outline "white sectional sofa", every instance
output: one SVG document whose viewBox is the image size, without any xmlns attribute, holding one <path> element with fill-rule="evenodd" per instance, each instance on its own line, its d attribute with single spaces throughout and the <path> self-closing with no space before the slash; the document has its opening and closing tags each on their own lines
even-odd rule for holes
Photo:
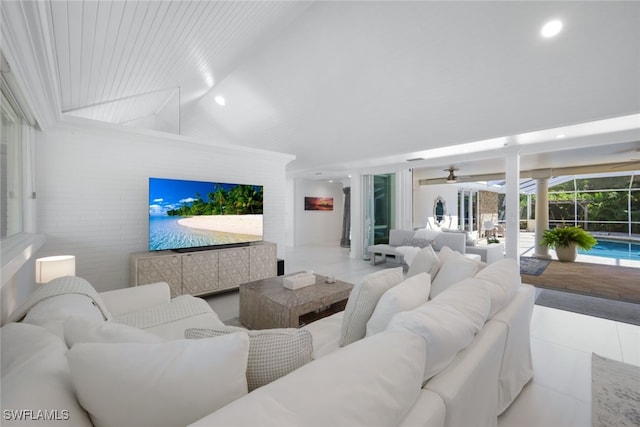
<svg viewBox="0 0 640 427">
<path fill-rule="evenodd" d="M 406 230 L 392 229 L 389 233 L 389 243 L 372 245 L 368 246 L 368 251 L 371 257 L 371 265 L 376 265 L 387 261 L 387 256 L 393 257 L 396 263 L 401 264 L 405 263 L 404 252 L 398 248 L 409 247 L 424 247 L 427 245 L 432 245 L 435 251 L 439 251 L 441 247 L 447 247 L 464 254 L 466 247 L 466 237 L 464 233 L 447 232 L 427 230 Z"/>
<path fill-rule="evenodd" d="M 534 297 L 534 287 L 522 285 L 516 263 L 507 259 L 485 267 L 453 251 L 442 250 L 440 266 L 433 279 L 428 271 L 414 272 L 407 278 L 400 268 L 385 269 L 366 278 L 354 288 L 345 311 L 310 324 L 299 330 L 238 331 L 226 328 L 212 310 L 195 301 L 204 301 L 192 297 L 169 299 L 167 285 L 160 284 L 99 294 L 88 291 L 39 295 L 11 318 L 15 321 L 1 327 L 3 425 L 142 426 L 248 426 L 263 425 L 426 426 L 439 427 L 496 426 L 498 414 L 507 408 L 532 376 L 529 329 Z M 279 373 L 250 392 L 246 376 L 251 368 L 260 370 L 265 361 L 287 357 L 299 352 L 298 364 Z M 268 335 L 268 351 L 252 351 Z M 192 331 L 214 338 L 182 339 Z M 280 355 L 278 345 L 289 346 Z M 448 268 L 456 262 L 464 268 Z"/>
</svg>

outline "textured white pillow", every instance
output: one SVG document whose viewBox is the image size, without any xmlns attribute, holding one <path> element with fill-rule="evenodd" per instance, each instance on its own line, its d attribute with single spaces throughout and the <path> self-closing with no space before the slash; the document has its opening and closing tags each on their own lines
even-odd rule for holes
<svg viewBox="0 0 640 427">
<path fill-rule="evenodd" d="M 66 356 L 67 348 L 63 340 L 42 327 L 23 323 L 8 323 L 2 327 L 0 332 L 2 357 L 2 383 L 0 400 L 3 411 L 32 409 L 35 418 L 38 410 L 58 411 L 53 415 L 61 420 L 47 422 L 41 419 L 16 421 L 4 418 L 1 422 L 2 426 L 69 425 L 81 427 L 91 427 L 92 425 L 88 415 L 78 402 L 72 385 Z"/>
<path fill-rule="evenodd" d="M 353 343 L 313 362 L 268 385 L 257 390 L 198 421 L 191 427 L 232 426 L 399 426 L 420 395 L 425 355 L 425 342 L 414 334 L 385 332 Z"/>
<path fill-rule="evenodd" d="M 313 349 L 312 336 L 309 331 L 291 328 L 283 329 L 249 330 L 245 332 L 249 335 L 250 343 L 246 373 L 249 392 L 269 383 L 308 363 L 313 360 Z M 202 329 L 194 328 L 185 330 L 185 338 L 192 339 L 210 338 L 236 332 L 244 329 L 235 327 L 226 327 L 218 329 Z"/>
<path fill-rule="evenodd" d="M 393 316 L 398 313 L 416 308 L 428 300 L 431 284 L 429 273 L 421 273 L 406 280 L 386 291 L 379 300 L 372 315 L 366 325 L 366 336 L 374 335 L 385 330 Z"/>
<path fill-rule="evenodd" d="M 436 276 L 441 266 L 441 263 L 432 246 L 429 246 L 422 249 L 417 253 L 409 267 L 407 277 L 411 277 L 417 274 L 424 272 L 428 273 L 432 281 Z"/>
<path fill-rule="evenodd" d="M 383 270 L 367 275 L 362 282 L 355 285 L 352 290 L 346 305 L 341 330 L 340 346 L 344 346 L 360 339 L 364 337 L 366 333 L 366 325 L 374 310 L 380 297 L 389 289 L 403 281 L 403 271 L 402 267 Z"/>
<path fill-rule="evenodd" d="M 473 277 L 479 269 L 479 265 L 474 261 L 455 251 L 451 251 L 446 257 L 444 262 L 435 278 L 432 282 L 430 298 L 434 298 L 450 286 L 467 278 Z"/>
<path fill-rule="evenodd" d="M 80 403 L 89 413 L 95 427 L 119 427 L 126 426 L 147 427 L 171 427 L 187 425 L 239 398 L 247 393 L 246 370 L 250 339 L 246 333 L 238 332 L 219 337 L 199 340 L 179 340 L 153 344 L 129 343 L 80 343 L 73 346 L 67 354 L 72 381 L 76 389 Z"/>
<path fill-rule="evenodd" d="M 149 332 L 126 325 L 108 321 L 88 321 L 87 319 L 79 317 L 69 317 L 64 323 L 64 339 L 70 349 L 75 343 L 86 342 L 120 343 L 127 342 L 152 343 L 158 343 L 162 341 L 160 337 Z"/>
</svg>

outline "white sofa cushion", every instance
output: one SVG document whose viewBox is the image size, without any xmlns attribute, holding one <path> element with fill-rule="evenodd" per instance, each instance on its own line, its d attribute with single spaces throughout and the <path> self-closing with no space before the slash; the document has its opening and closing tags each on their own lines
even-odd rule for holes
<svg viewBox="0 0 640 427">
<path fill-rule="evenodd" d="M 2 383 L 0 400 L 3 413 L 2 426 L 20 426 L 31 425 L 46 426 L 63 425 L 67 419 L 73 426 L 84 427 L 91 427 L 92 425 L 88 415 L 78 402 L 69 375 L 69 369 L 65 355 L 68 349 L 62 340 L 42 327 L 23 323 L 8 323 L 0 329 L 1 343 L 1 363 Z M 45 409 L 53 419 L 43 419 Z M 22 420 L 18 420 L 20 413 L 4 411 L 22 411 Z"/>
<path fill-rule="evenodd" d="M 345 308 L 341 332 L 340 346 L 344 346 L 363 338 L 366 333 L 366 325 L 372 314 L 380 298 L 387 290 L 403 281 L 403 270 L 401 266 L 396 268 L 386 269 L 368 275 L 359 283 L 354 285 Z"/>
<path fill-rule="evenodd" d="M 305 325 L 301 329 L 309 331 L 312 335 L 313 347 L 313 355 L 314 359 L 320 358 L 337 350 L 340 348 L 339 344 L 340 338 L 341 326 L 343 321 L 344 311 L 339 312 L 331 315 Z"/>
<path fill-rule="evenodd" d="M 282 329 L 250 330 L 244 330 L 249 335 L 250 343 L 246 373 L 249 392 L 281 377 L 313 360 L 313 351 L 312 336 L 309 331 L 290 328 Z M 243 330 L 242 328 L 228 326 L 220 329 L 189 329 L 185 331 L 185 338 L 192 339 L 197 339 L 215 337 Z"/>
<path fill-rule="evenodd" d="M 235 401 L 193 424 L 198 427 L 221 426 L 349 426 L 394 426 L 399 425 L 416 401 L 420 393 L 424 366 L 425 350 L 424 341 L 415 335 L 404 332 L 383 332 L 340 349 L 301 368 Z"/>
<path fill-rule="evenodd" d="M 246 370 L 249 347 L 249 339 L 246 333 L 239 332 L 219 337 L 199 340 L 179 340 L 154 344 L 128 343 L 82 343 L 74 345 L 67 353 L 72 381 L 77 390 L 80 403 L 89 413 L 95 427 L 148 426 L 152 427 L 187 425 L 239 398 L 247 393 Z"/>
<path fill-rule="evenodd" d="M 71 348 L 74 344 L 82 342 L 115 343 L 129 342 L 150 343 L 160 343 L 162 338 L 149 332 L 118 323 L 106 321 L 90 321 L 81 317 L 69 317 L 64 323 L 64 338 L 68 347 Z"/>
<path fill-rule="evenodd" d="M 444 256 L 444 260 L 436 276 L 432 282 L 430 298 L 434 298 L 442 292 L 452 285 L 465 279 L 474 276 L 479 269 L 479 265 L 474 261 L 455 251 L 448 252 L 443 248 L 440 252 L 445 251 Z"/>
<path fill-rule="evenodd" d="M 374 335 L 385 330 L 392 317 L 397 313 L 413 309 L 424 303 L 428 300 L 431 284 L 430 275 L 427 273 L 420 273 L 387 290 L 382 296 L 375 307 L 374 311 L 366 325 L 366 336 Z"/>
<path fill-rule="evenodd" d="M 413 259 L 413 262 L 409 266 L 407 277 L 411 277 L 417 274 L 424 272 L 428 273 L 433 281 L 441 267 L 441 263 L 433 248 L 430 246 L 419 250 Z"/>
<path fill-rule="evenodd" d="M 491 301 L 488 291 L 483 287 L 478 286 L 474 283 L 463 283 L 447 290 L 440 296 L 426 303 L 411 311 L 400 313 L 393 317 L 388 327 L 389 331 L 407 330 L 420 336 L 425 340 L 427 348 L 427 356 L 425 360 L 425 382 L 448 366 L 455 357 L 457 353 L 471 343 L 475 335 L 483 326 L 489 313 Z"/>
</svg>

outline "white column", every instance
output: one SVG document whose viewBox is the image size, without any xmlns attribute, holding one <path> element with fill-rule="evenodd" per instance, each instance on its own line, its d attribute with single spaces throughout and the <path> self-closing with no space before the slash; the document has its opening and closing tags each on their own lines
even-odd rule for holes
<svg viewBox="0 0 640 427">
<path fill-rule="evenodd" d="M 464 194 L 465 194 L 464 190 L 460 188 L 459 200 L 460 212 L 459 225 L 461 230 L 464 230 L 465 220 L 464 221 L 465 215 Z"/>
<path fill-rule="evenodd" d="M 412 203 L 413 199 L 413 176 L 412 169 L 396 171 L 396 222 L 394 228 L 406 230 L 410 230 L 414 227 L 413 220 L 413 207 Z"/>
<path fill-rule="evenodd" d="M 520 156 L 518 147 L 507 148 L 505 159 L 506 183 L 505 203 L 506 219 L 505 247 L 506 257 L 515 260 L 519 262 L 519 191 L 520 169 Z"/>
<path fill-rule="evenodd" d="M 468 231 L 473 231 L 473 191 L 470 190 L 469 193 L 468 204 L 469 222 L 469 226 Z"/>
<path fill-rule="evenodd" d="M 361 179 L 360 174 L 354 171 L 350 173 L 351 177 L 350 181 L 351 191 L 351 239 L 350 258 L 354 258 L 361 259 L 363 254 L 362 243 L 363 216 L 362 211 L 363 208 Z"/>
<path fill-rule="evenodd" d="M 541 245 L 544 231 L 549 228 L 549 215 L 548 192 L 548 178 L 536 178 L 536 194 L 535 217 L 536 228 L 535 231 L 535 237 L 534 258 L 551 259 L 547 245 Z"/>
</svg>

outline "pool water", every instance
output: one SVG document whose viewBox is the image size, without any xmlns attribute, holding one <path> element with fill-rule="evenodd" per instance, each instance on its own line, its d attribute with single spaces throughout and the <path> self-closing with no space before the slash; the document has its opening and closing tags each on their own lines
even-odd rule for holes
<svg viewBox="0 0 640 427">
<path fill-rule="evenodd" d="M 620 259 L 640 260 L 640 243 L 605 240 L 598 239 L 598 243 L 591 250 L 587 251 L 580 249 L 577 251 L 581 254 L 610 258 Z"/>
</svg>

